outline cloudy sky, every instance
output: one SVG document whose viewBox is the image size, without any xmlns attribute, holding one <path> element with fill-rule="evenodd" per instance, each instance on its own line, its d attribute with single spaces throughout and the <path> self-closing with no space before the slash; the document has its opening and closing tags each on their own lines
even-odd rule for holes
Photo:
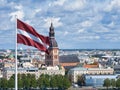
<svg viewBox="0 0 120 90">
<path fill-rule="evenodd" d="M 120 49 L 120 0 L 0 0 L 0 49 L 16 48 L 15 47 L 15 28 L 16 24 L 15 19 L 15 14 L 21 20 L 29 24 L 35 28 L 37 32 L 44 35 L 48 35 L 48 33 L 51 21 L 52 21 L 55 29 L 55 37 L 58 43 L 60 49 Z M 30 48 L 23 45 L 18 45 L 19 47 L 26 48 Z"/>
</svg>

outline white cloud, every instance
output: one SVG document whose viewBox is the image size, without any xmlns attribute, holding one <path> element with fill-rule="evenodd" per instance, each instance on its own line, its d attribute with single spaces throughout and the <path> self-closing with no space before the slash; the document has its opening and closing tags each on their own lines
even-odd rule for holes
<svg viewBox="0 0 120 90">
<path fill-rule="evenodd" d="M 18 10 L 22 10 L 22 5 L 18 5 L 14 7 L 14 8 Z"/>
<path fill-rule="evenodd" d="M 83 21 L 81 24 L 82 27 L 88 27 L 92 25 L 92 22 L 90 21 Z"/>
<path fill-rule="evenodd" d="M 25 21 L 24 22 L 30 25 L 32 25 L 30 20 L 27 20 Z"/>
<path fill-rule="evenodd" d="M 86 1 L 87 0 L 57 0 L 49 4 L 49 6 L 54 6 L 52 7 L 57 6 L 62 6 L 63 9 L 71 11 L 78 10 L 84 7 L 84 5 Z"/>
<path fill-rule="evenodd" d="M 56 18 L 52 17 L 54 18 L 47 17 L 49 18 L 43 20 L 45 21 L 44 27 L 49 28 L 51 24 L 52 21 L 54 27 L 58 27 L 63 25 L 61 21 L 60 23 L 60 17 Z"/>
<path fill-rule="evenodd" d="M 86 1 L 84 0 L 72 0 L 70 1 L 68 0 L 68 2 L 64 4 L 66 5 L 64 6 L 66 10 L 74 11 L 75 10 L 79 10 L 84 7 Z"/>
<path fill-rule="evenodd" d="M 110 27 L 114 27 L 115 23 L 113 21 L 109 24 L 107 25 Z"/>
<path fill-rule="evenodd" d="M 53 1 L 52 5 L 56 5 L 57 7 L 57 5 L 62 6 L 66 0 L 58 0 L 54 2 Z"/>
<path fill-rule="evenodd" d="M 107 37 L 109 41 L 114 42 L 119 42 L 120 41 L 120 37 Z"/>
<path fill-rule="evenodd" d="M 89 41 L 90 40 L 96 40 L 100 39 L 100 36 L 95 35 L 97 36 L 92 36 L 88 35 L 90 36 L 79 36 L 78 39 L 81 40 Z"/>
<path fill-rule="evenodd" d="M 42 11 L 40 7 L 39 9 L 35 9 L 35 12 L 38 13 Z"/>
<path fill-rule="evenodd" d="M 93 31 L 96 33 L 105 33 L 108 32 L 106 33 L 110 32 L 110 30 L 102 26 L 100 26 L 96 27 Z"/>
<path fill-rule="evenodd" d="M 111 0 L 111 2 L 106 6 L 105 11 L 110 11 L 114 8 L 120 8 L 120 0 Z"/>
<path fill-rule="evenodd" d="M 35 8 L 37 9 L 32 9 L 26 11 L 28 12 L 24 14 L 27 14 L 25 15 L 31 18 L 36 18 L 36 14 L 41 13 L 42 9 L 40 8 Z"/>
<path fill-rule="evenodd" d="M 17 11 L 12 12 L 8 15 L 12 18 L 9 20 L 14 21 L 15 20 L 15 16 L 17 16 L 17 18 L 22 19 L 24 18 L 23 6 L 21 5 L 17 5 L 13 8 L 17 9 Z"/>
<path fill-rule="evenodd" d="M 117 33 L 115 34 L 107 34 L 103 37 L 107 40 L 113 42 L 119 42 L 120 41 L 120 37 Z"/>
<path fill-rule="evenodd" d="M 24 20 L 24 21 L 32 26 L 41 33 L 46 34 L 49 29 L 51 22 L 52 22 L 54 27 L 58 27 L 56 32 L 56 39 L 60 40 L 56 42 L 60 43 L 62 40 L 64 44 L 61 45 L 61 48 L 65 47 L 66 48 L 71 43 L 70 40 L 71 40 L 75 42 L 71 44 L 71 48 L 75 48 L 74 46 L 77 42 L 78 46 L 81 42 L 98 42 L 103 40 L 101 39 L 103 39 L 109 42 L 112 41 L 120 42 L 120 36 L 119 38 L 120 32 L 120 27 L 119 23 L 120 21 L 119 17 L 120 13 L 120 0 L 91 0 L 51 0 L 42 0 L 44 1 L 39 0 L 35 2 L 33 1 L 35 0 L 27 0 L 26 2 L 22 1 L 13 0 L 8 2 L 8 0 L 0 0 L 0 6 L 1 10 L 0 13 L 1 27 L 0 25 L 1 36 L 3 35 L 1 34 L 8 36 L 9 39 L 9 35 L 3 34 L 8 30 L 14 30 L 14 26 L 13 22 L 10 22 L 10 20 L 13 21 L 16 14 L 18 18 Z M 13 32 L 7 32 L 11 34 Z M 8 13 L 9 15 L 11 17 L 8 17 Z M 100 45 L 97 47 L 101 47 Z M 6 26 L 6 27 L 3 26 L 7 25 Z M 113 35 L 108 35 L 111 34 Z M 69 41 L 68 38 L 70 39 Z"/>
<path fill-rule="evenodd" d="M 17 16 L 17 18 L 22 19 L 24 18 L 24 12 L 22 11 L 16 11 L 11 13 L 8 15 L 12 18 L 9 20 L 14 21 L 15 20 L 15 16 Z"/>
<path fill-rule="evenodd" d="M 78 33 L 80 33 L 84 32 L 84 29 L 80 29 L 79 28 Z"/>
<path fill-rule="evenodd" d="M 70 32 L 66 31 L 64 32 L 64 36 L 68 35 L 68 33 Z"/>
</svg>

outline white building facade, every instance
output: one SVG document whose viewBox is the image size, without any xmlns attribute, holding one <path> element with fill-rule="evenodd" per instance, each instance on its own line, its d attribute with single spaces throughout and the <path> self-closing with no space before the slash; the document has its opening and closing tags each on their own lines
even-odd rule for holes
<svg viewBox="0 0 120 90">
<path fill-rule="evenodd" d="M 74 68 L 69 70 L 68 75 L 72 82 L 77 82 L 78 76 L 80 76 L 84 74 L 84 75 L 88 74 L 89 75 L 100 75 L 113 74 L 114 73 L 114 69 L 112 68 L 88 68 L 80 67 L 76 67 Z"/>
<path fill-rule="evenodd" d="M 18 73 L 21 74 L 28 74 L 28 73 L 30 74 L 34 74 L 36 77 L 37 80 L 41 74 L 55 75 L 65 75 L 65 70 L 63 69 L 57 69 L 59 70 L 52 69 L 48 70 L 46 69 L 42 70 L 38 70 L 38 68 L 18 68 Z M 3 71 L 3 77 L 7 79 L 8 81 L 12 75 L 15 74 L 15 68 L 4 68 Z"/>
</svg>

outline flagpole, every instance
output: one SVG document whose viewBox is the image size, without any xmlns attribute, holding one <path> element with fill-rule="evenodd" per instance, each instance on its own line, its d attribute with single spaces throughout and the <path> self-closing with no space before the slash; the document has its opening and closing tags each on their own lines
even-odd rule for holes
<svg viewBox="0 0 120 90">
<path fill-rule="evenodd" d="M 16 27 L 15 36 L 15 90 L 18 90 L 18 86 L 17 73 L 18 75 L 17 66 L 17 16 L 15 16 L 15 29 Z"/>
</svg>

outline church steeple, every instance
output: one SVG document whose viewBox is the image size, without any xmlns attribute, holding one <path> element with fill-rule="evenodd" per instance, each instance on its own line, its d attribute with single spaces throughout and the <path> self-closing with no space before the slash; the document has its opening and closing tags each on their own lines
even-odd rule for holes
<svg viewBox="0 0 120 90">
<path fill-rule="evenodd" d="M 53 25 L 51 22 L 51 25 L 49 29 L 49 33 L 50 45 L 48 49 L 49 53 L 49 55 L 46 55 L 45 64 L 49 66 L 50 64 L 50 66 L 54 66 L 59 65 L 59 50 L 58 45 L 55 39 L 55 34 Z"/>
<path fill-rule="evenodd" d="M 57 47 L 58 47 L 57 43 L 55 39 L 55 36 L 53 24 L 51 22 L 51 25 L 49 29 L 49 33 L 50 41 L 50 48 Z"/>
<path fill-rule="evenodd" d="M 52 22 L 51 25 L 49 29 L 50 31 L 49 32 L 49 36 L 50 38 L 54 38 L 55 35 L 54 30 L 54 29 Z"/>
</svg>

